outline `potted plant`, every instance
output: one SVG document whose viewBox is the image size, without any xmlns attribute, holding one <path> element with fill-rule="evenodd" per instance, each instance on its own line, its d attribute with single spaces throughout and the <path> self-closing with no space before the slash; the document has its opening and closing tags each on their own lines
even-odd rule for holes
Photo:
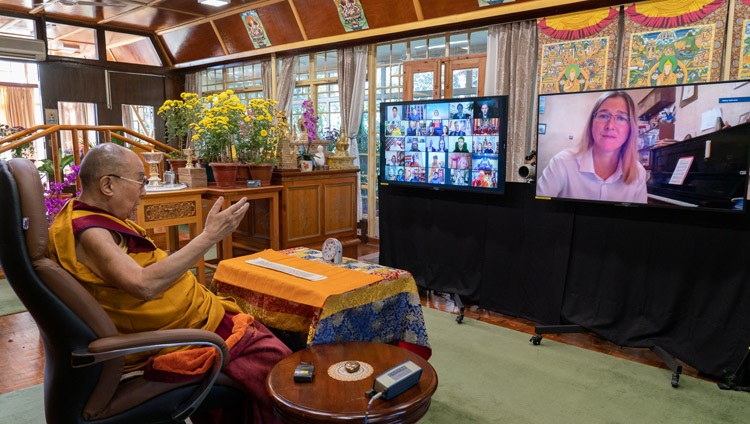
<svg viewBox="0 0 750 424">
<path fill-rule="evenodd" d="M 314 157 L 313 144 L 317 139 L 317 124 L 318 118 L 315 114 L 313 108 L 313 102 L 309 99 L 302 102 L 302 108 L 304 109 L 303 116 L 298 122 L 298 128 L 300 132 L 298 143 L 302 146 L 299 151 L 298 161 L 300 170 L 304 172 L 312 171 L 314 167 Z"/>
<path fill-rule="evenodd" d="M 240 132 L 240 124 L 250 120 L 246 112 L 246 107 L 230 89 L 219 94 L 205 96 L 200 98 L 200 107 L 197 121 L 190 124 L 193 134 L 192 138 L 197 155 L 212 168 L 214 178 L 218 186 L 230 186 L 235 184 L 237 169 L 237 163 L 232 148 Z"/>
<path fill-rule="evenodd" d="M 235 147 L 238 160 L 249 167 L 251 178 L 261 180 L 261 185 L 270 185 L 271 176 L 277 160 L 276 154 L 279 137 L 286 133 L 284 128 L 287 124 L 278 118 L 280 113 L 275 110 L 278 102 L 268 99 L 256 98 L 250 100 L 247 110 L 247 119 L 240 121 L 240 131 L 235 143 Z"/>
<path fill-rule="evenodd" d="M 171 159 L 168 159 L 173 171 L 175 172 L 186 164 L 186 159 L 184 158 L 185 150 L 191 147 L 191 124 L 197 121 L 201 107 L 200 98 L 194 93 L 184 92 L 180 94 L 181 100 L 166 100 L 156 112 L 165 122 L 165 139 L 180 151 L 170 153 Z"/>
</svg>

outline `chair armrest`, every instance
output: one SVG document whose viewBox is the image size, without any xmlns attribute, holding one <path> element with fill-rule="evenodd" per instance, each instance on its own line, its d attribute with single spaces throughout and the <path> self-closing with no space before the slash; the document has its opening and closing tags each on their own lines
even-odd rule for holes
<svg viewBox="0 0 750 424">
<path fill-rule="evenodd" d="M 71 363 L 74 368 L 83 367 L 131 354 L 151 350 L 179 346 L 201 345 L 214 347 L 218 353 L 211 371 L 196 389 L 171 415 L 176 422 L 182 422 L 194 412 L 207 396 L 214 384 L 221 370 L 229 361 L 229 351 L 224 340 L 216 334 L 207 330 L 191 329 L 169 329 L 114 336 L 98 339 L 89 344 L 88 349 L 74 351 L 71 355 Z"/>
<path fill-rule="evenodd" d="M 169 329 L 129 334 L 107 337 L 95 340 L 88 345 L 88 349 L 81 349 L 74 351 L 71 355 L 71 363 L 74 368 L 82 367 L 135 353 L 151 350 L 180 346 L 198 345 L 215 347 L 219 351 L 222 367 L 229 361 L 229 351 L 224 340 L 217 334 L 206 330 L 194 329 Z"/>
</svg>

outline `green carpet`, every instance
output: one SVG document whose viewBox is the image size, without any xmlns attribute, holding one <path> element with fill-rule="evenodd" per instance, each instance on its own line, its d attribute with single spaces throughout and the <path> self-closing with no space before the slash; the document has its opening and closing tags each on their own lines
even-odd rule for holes
<svg viewBox="0 0 750 424">
<path fill-rule="evenodd" d="M 545 339 L 540 346 L 531 345 L 528 335 L 466 318 L 459 326 L 452 315 L 425 308 L 425 319 L 433 350 L 430 361 L 437 371 L 439 383 L 429 411 L 420 423 L 430 424 L 502 423 L 517 424 L 531 423 L 548 424 L 625 423 L 629 424 L 710 423 L 746 423 L 750 414 L 750 393 L 718 390 L 716 384 L 685 376 L 681 377 L 679 389 L 670 386 L 671 371 L 647 366 Z M 42 389 L 40 385 L 0 396 L 0 423 L 43 424 Z"/>
<path fill-rule="evenodd" d="M 0 316 L 8 315 L 20 312 L 27 310 L 26 309 L 15 294 L 6 279 L 0 279 Z"/>
<path fill-rule="evenodd" d="M 678 389 L 670 386 L 671 371 L 648 366 L 548 340 L 537 346 L 530 344 L 528 335 L 466 318 L 461 325 L 456 324 L 453 315 L 425 308 L 425 319 L 433 351 L 430 361 L 437 371 L 439 382 L 430 410 L 421 422 L 433 424 L 462 423 L 577 423 L 655 423 L 750 423 L 750 393 L 721 391 L 715 384 L 682 375 Z"/>
</svg>

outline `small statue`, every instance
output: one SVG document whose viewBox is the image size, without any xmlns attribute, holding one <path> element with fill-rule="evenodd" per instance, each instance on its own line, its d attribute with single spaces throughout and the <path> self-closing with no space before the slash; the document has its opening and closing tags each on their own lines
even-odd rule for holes
<svg viewBox="0 0 750 424">
<path fill-rule="evenodd" d="M 314 158 L 314 162 L 315 160 L 316 167 L 322 167 L 324 166 L 326 161 L 324 148 L 322 145 L 318 145 L 317 148 L 317 153 L 315 153 Z"/>
</svg>

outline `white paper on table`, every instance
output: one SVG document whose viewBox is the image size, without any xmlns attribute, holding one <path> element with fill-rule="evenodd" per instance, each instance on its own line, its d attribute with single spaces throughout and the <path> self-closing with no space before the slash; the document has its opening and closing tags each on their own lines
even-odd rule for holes
<svg viewBox="0 0 750 424">
<path fill-rule="evenodd" d="M 674 171 L 670 179 L 669 184 L 674 185 L 682 185 L 687 175 L 693 161 L 694 157 L 690 156 L 691 157 L 682 157 L 679 159 Z"/>
</svg>

